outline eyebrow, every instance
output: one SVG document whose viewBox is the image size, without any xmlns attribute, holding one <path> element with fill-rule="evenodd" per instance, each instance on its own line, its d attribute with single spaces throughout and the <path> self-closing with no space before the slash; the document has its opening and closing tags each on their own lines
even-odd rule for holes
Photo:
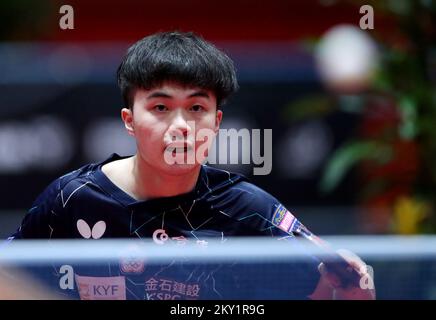
<svg viewBox="0 0 436 320">
<path fill-rule="evenodd" d="M 172 96 L 164 92 L 160 91 L 156 91 L 147 96 L 147 99 L 158 98 L 172 98 Z M 201 91 L 197 91 L 189 95 L 188 98 L 197 97 L 203 97 L 208 99 L 210 98 L 209 94 L 205 91 L 203 90 L 199 90 Z"/>
</svg>

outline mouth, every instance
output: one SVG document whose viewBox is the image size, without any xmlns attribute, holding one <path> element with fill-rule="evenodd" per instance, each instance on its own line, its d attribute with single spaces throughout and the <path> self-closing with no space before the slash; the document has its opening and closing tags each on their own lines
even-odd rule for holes
<svg viewBox="0 0 436 320">
<path fill-rule="evenodd" d="M 192 151 L 193 149 L 192 145 L 188 143 L 176 143 L 166 146 L 165 151 L 165 152 L 169 152 L 173 154 L 173 155 L 185 153 Z"/>
<path fill-rule="evenodd" d="M 171 143 L 166 146 L 164 150 L 164 159 L 168 165 L 172 165 L 176 164 L 181 165 L 190 165 L 196 163 L 195 156 L 195 144 L 192 144 L 187 141 L 183 142 Z"/>
<path fill-rule="evenodd" d="M 181 153 L 185 153 L 190 151 L 193 149 L 190 147 L 167 147 L 166 150 L 168 152 L 170 152 L 174 154 Z"/>
</svg>

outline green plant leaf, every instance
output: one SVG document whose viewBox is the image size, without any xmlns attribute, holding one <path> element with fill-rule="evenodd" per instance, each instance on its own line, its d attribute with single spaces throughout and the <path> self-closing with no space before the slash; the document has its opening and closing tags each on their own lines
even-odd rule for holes
<svg viewBox="0 0 436 320">
<path fill-rule="evenodd" d="M 340 182 L 352 167 L 364 159 L 372 159 L 384 163 L 390 160 L 392 155 L 392 150 L 390 146 L 380 144 L 380 143 L 372 141 L 363 141 L 361 142 L 351 142 L 338 149 L 329 160 L 323 174 L 320 184 L 321 191 L 325 193 L 334 190 Z"/>
<path fill-rule="evenodd" d="M 401 123 L 399 127 L 399 133 L 401 137 L 405 140 L 413 140 L 416 136 L 418 132 L 417 123 L 417 106 L 415 101 L 411 98 L 407 97 L 402 97 L 399 103 L 399 107 L 401 111 L 402 119 Z"/>
</svg>

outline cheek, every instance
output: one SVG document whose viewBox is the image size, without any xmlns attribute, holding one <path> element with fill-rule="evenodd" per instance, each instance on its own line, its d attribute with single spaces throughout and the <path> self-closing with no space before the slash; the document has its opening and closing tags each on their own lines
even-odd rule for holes
<svg viewBox="0 0 436 320">
<path fill-rule="evenodd" d="M 197 144 L 197 147 L 203 144 L 204 143 L 210 142 L 214 139 L 216 135 L 215 130 L 215 117 L 209 117 L 206 121 L 202 121 L 196 124 L 195 132 Z"/>
<path fill-rule="evenodd" d="M 196 127 L 199 129 L 203 128 L 207 128 L 213 130 L 215 129 L 216 120 L 216 116 L 215 113 L 213 113 L 202 119 L 201 121 L 197 122 Z"/>
<path fill-rule="evenodd" d="M 142 121 L 135 124 L 135 133 L 136 139 L 141 141 L 144 144 L 154 144 L 158 142 L 162 142 L 163 137 L 167 128 L 165 125 L 156 122 L 150 121 Z"/>
</svg>

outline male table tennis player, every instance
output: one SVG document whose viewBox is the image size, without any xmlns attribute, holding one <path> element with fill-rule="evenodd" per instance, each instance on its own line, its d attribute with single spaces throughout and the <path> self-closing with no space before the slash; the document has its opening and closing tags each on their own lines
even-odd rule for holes
<svg viewBox="0 0 436 320">
<path fill-rule="evenodd" d="M 118 84 L 121 90 L 124 106 L 121 111 L 121 117 L 128 134 L 135 138 L 137 150 L 134 156 L 122 157 L 115 154 L 102 162 L 86 165 L 57 179 L 49 185 L 37 199 L 12 238 L 36 239 L 83 238 L 95 240 L 105 238 L 130 238 L 153 239 L 157 241 L 200 241 L 207 236 L 226 237 L 248 235 L 296 236 L 298 230 L 311 233 L 274 197 L 246 180 L 243 176 L 203 165 L 213 136 L 218 130 L 223 116 L 222 106 L 226 100 L 238 87 L 234 65 L 228 56 L 213 45 L 194 33 L 162 32 L 145 37 L 131 46 L 124 57 L 117 71 Z M 305 269 L 311 283 L 300 292 L 302 298 L 321 299 L 374 299 L 374 292 L 356 285 L 344 286 L 336 274 L 331 272 L 315 258 Z M 358 271 L 362 262 L 355 258 L 345 257 Z M 133 270 L 120 267 L 119 274 Z M 201 285 L 194 294 L 201 298 Z M 291 291 L 294 284 L 288 283 Z M 143 284 L 147 290 L 147 280 Z"/>
</svg>

